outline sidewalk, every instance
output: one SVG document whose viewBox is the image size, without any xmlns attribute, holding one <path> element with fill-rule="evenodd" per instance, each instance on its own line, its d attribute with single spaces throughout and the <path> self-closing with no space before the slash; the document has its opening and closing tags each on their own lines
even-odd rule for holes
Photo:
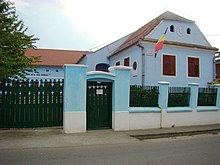
<svg viewBox="0 0 220 165">
<path fill-rule="evenodd" d="M 194 126 L 186 127 L 180 127 L 157 129 L 140 130 L 128 131 L 120 131 L 116 132 L 112 130 L 103 130 L 89 131 L 85 133 L 64 134 L 62 128 L 50 128 L 28 129 L 18 129 L 4 130 L 0 130 L 0 149 L 18 149 L 27 148 L 60 147 L 81 146 L 88 145 L 109 144 L 113 144 L 137 142 L 141 140 L 159 138 L 164 138 L 176 136 L 186 136 L 198 134 L 203 134 L 210 133 L 217 134 L 220 130 L 220 123 L 215 125 Z"/>
</svg>

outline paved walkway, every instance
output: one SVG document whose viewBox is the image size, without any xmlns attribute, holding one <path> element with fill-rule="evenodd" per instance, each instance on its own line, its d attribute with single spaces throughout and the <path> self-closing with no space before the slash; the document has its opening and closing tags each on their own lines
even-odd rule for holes
<svg viewBox="0 0 220 165">
<path fill-rule="evenodd" d="M 159 129 L 140 130 L 130 131 L 120 131 L 116 132 L 112 130 L 103 130 L 89 131 L 85 133 L 64 134 L 62 128 L 52 128 L 30 129 L 18 129 L 4 130 L 0 130 L 0 149 L 20 149 L 24 148 L 55 147 L 63 147 L 78 146 L 87 145 L 110 144 L 118 144 L 124 143 L 137 142 L 141 140 L 155 138 L 160 138 L 178 136 L 185 136 L 197 134 L 212 133 L 216 133 L 220 132 L 220 123 L 215 125 L 194 126 L 186 127 L 179 127 Z"/>
</svg>

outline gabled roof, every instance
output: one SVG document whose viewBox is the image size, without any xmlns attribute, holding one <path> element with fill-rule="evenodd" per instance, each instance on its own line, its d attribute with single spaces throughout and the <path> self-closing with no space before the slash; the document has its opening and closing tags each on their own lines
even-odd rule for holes
<svg viewBox="0 0 220 165">
<path fill-rule="evenodd" d="M 36 56 L 40 56 L 40 62 L 35 63 L 34 65 L 43 66 L 62 66 L 65 64 L 77 64 L 81 58 L 83 58 L 87 52 L 87 51 L 66 50 L 65 50 L 47 49 L 27 49 L 25 50 L 25 54 L 27 57 Z"/>
<path fill-rule="evenodd" d="M 139 29 L 131 34 L 131 36 L 120 46 L 118 48 L 114 53 L 115 54 L 129 47 L 138 42 L 138 40 L 142 39 L 152 31 L 153 31 L 156 26 L 163 20 L 168 20 L 179 21 L 193 23 L 195 22 L 193 21 L 180 16 L 168 11 L 165 12 L 149 22 Z"/>
</svg>

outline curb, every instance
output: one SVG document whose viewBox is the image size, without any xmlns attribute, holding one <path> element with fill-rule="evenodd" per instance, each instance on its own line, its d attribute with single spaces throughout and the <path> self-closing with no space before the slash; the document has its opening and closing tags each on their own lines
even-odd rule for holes
<svg viewBox="0 0 220 165">
<path fill-rule="evenodd" d="M 218 134 L 220 131 L 220 129 L 213 129 L 209 130 L 198 130 L 194 131 L 178 132 L 164 133 L 154 134 L 150 134 L 134 135 L 129 135 L 132 137 L 137 139 L 141 141 L 144 140 L 151 139 L 166 138 L 174 137 L 185 136 L 190 136 L 204 134 Z"/>
</svg>

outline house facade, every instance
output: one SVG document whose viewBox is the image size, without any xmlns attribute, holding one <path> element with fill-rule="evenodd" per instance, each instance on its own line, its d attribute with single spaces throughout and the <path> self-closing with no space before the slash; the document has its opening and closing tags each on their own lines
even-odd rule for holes
<svg viewBox="0 0 220 165">
<path fill-rule="evenodd" d="M 64 77 L 64 70 L 63 68 L 64 64 L 77 64 L 80 59 L 88 52 L 84 51 L 66 50 L 44 49 L 28 49 L 25 51 L 25 55 L 28 57 L 34 56 L 35 57 L 40 57 L 40 61 L 34 64 L 34 68 L 32 72 L 28 72 L 25 76 L 29 79 L 63 79 Z"/>
<path fill-rule="evenodd" d="M 136 31 L 94 52 L 87 54 L 79 63 L 87 65 L 89 71 L 95 70 L 108 71 L 108 67 L 117 65 L 128 66 L 133 68 L 130 79 L 132 85 L 155 85 L 159 81 L 169 81 L 171 86 L 187 86 L 190 82 L 198 83 L 202 86 L 207 86 L 208 83 L 215 80 L 214 65 L 213 61 L 217 48 L 212 47 L 203 34 L 197 26 L 194 21 L 184 18 L 171 12 L 167 11 L 154 19 Z M 163 49 L 159 51 L 156 58 L 154 56 L 154 45 L 168 27 L 164 44 Z"/>
<path fill-rule="evenodd" d="M 65 133 L 86 132 L 87 130 L 100 129 L 126 130 L 159 128 L 175 126 L 183 126 L 220 123 L 220 85 L 215 86 L 216 89 L 213 88 L 212 98 L 213 104 L 199 105 L 201 89 L 205 92 L 207 84 L 215 79 L 214 57 L 218 49 L 211 46 L 194 21 L 182 17 L 170 12 L 165 12 L 148 23 L 136 31 L 94 52 L 39 49 L 26 49 L 26 56 L 41 56 L 41 61 L 35 64 L 34 72 L 28 73 L 27 77 L 30 79 L 61 79 L 65 78 L 63 89 L 63 124 Z M 131 105 L 131 89 L 130 85 L 136 85 L 154 86 L 154 91 L 157 95 L 155 100 L 156 104 L 152 106 L 141 105 L 135 106 Z M 183 105 L 169 106 L 169 90 L 173 86 L 178 86 L 184 93 L 187 103 Z M 154 48 L 157 41 L 167 28 L 167 31 L 163 49 L 158 52 L 156 58 Z M 135 98 L 139 100 L 143 98 L 143 102 L 153 101 L 144 96 Z M 184 100 L 182 96 L 175 102 Z M 151 93 L 148 89 L 147 92 Z"/>
</svg>

